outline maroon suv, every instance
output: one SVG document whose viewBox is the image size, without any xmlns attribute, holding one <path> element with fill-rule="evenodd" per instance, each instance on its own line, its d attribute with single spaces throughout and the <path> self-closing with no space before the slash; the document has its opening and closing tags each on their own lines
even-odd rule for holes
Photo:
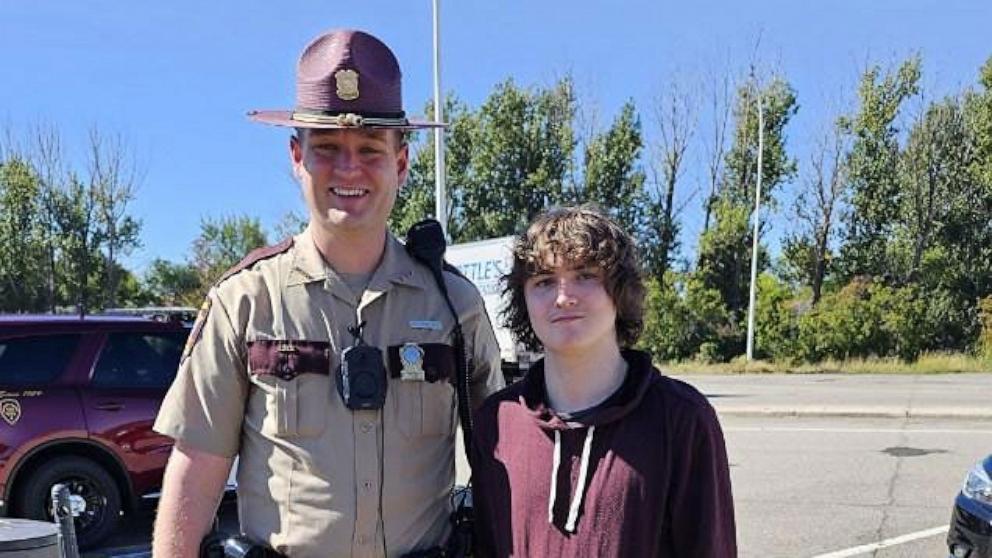
<svg viewBox="0 0 992 558">
<path fill-rule="evenodd" d="M 190 328 L 180 321 L 158 321 L 141 317 L 0 316 L 0 510 L 0 514 L 39 519 L 51 518 L 49 499 L 52 486 L 58 483 L 68 484 L 80 547 L 90 548 L 112 533 L 122 514 L 136 509 L 143 499 L 158 492 L 172 440 L 150 430 L 164 395 L 173 378 Z"/>
</svg>

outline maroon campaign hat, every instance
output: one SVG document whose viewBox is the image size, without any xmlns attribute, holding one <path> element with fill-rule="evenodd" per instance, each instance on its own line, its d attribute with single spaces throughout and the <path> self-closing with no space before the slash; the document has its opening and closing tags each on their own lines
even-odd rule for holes
<svg viewBox="0 0 992 558">
<path fill-rule="evenodd" d="M 304 50 L 297 65 L 296 106 L 294 110 L 257 110 L 247 113 L 250 120 L 273 125 L 300 128 L 342 129 L 347 128 L 384 128 L 406 130 L 444 126 L 435 122 L 408 119 L 402 108 L 400 67 L 391 50 L 380 40 L 365 32 L 345 29 L 329 31 L 315 39 Z"/>
</svg>

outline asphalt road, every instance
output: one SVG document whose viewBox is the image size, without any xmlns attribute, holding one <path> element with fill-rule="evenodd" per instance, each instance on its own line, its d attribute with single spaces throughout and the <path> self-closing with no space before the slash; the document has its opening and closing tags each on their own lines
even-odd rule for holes
<svg viewBox="0 0 992 558">
<path fill-rule="evenodd" d="M 682 376 L 708 396 L 720 415 L 725 432 L 731 466 L 741 556 L 841 558 L 849 556 L 896 557 L 943 557 L 948 554 L 944 541 L 955 496 L 968 469 L 992 450 L 992 374 L 964 374 L 956 375 L 816 375 Z"/>
<path fill-rule="evenodd" d="M 992 390 L 992 374 L 932 376 L 681 376 L 708 396 L 720 415 L 726 436 L 734 492 L 740 554 L 744 557 L 791 557 L 840 558 L 851 556 L 894 557 L 946 557 L 944 540 L 953 500 L 968 469 L 979 459 L 992 451 L 992 405 L 987 404 Z M 116 547 L 147 544 L 151 512 L 132 521 L 111 544 Z M 236 523 L 234 506 L 227 505 L 222 516 L 229 526 Z M 459 479 L 465 478 L 464 462 L 460 462 Z"/>
<path fill-rule="evenodd" d="M 931 419 L 752 417 L 723 416 L 730 460 L 741 556 L 762 558 L 811 556 L 940 557 L 948 555 L 944 541 L 954 498 L 968 469 L 981 457 L 992 451 L 992 421 Z M 886 541 L 893 546 L 877 549 L 863 547 Z"/>
</svg>

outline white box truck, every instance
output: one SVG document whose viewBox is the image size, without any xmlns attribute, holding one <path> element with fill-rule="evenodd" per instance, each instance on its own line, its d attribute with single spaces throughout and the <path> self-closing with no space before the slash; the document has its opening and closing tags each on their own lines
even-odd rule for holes
<svg viewBox="0 0 992 558">
<path fill-rule="evenodd" d="M 509 272 L 512 262 L 512 247 L 515 236 L 506 236 L 487 240 L 451 245 L 446 249 L 445 259 L 476 285 L 482 296 L 500 347 L 503 372 L 508 381 L 519 378 L 540 355 L 528 351 L 522 343 L 516 343 L 510 331 L 503 326 L 500 314 L 506 303 L 502 294 L 500 277 Z"/>
</svg>

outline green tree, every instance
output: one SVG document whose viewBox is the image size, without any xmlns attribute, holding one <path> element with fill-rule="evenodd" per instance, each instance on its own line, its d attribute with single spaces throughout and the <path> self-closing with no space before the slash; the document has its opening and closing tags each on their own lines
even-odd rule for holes
<svg viewBox="0 0 992 558">
<path fill-rule="evenodd" d="M 953 214 L 954 222 L 945 227 L 946 236 L 955 235 L 966 242 L 947 245 L 956 252 L 955 260 L 965 263 L 962 276 L 967 278 L 966 285 L 973 297 L 986 297 L 992 293 L 992 57 L 990 57 L 980 70 L 979 81 L 981 88 L 976 91 L 970 91 L 965 94 L 963 112 L 973 148 L 970 170 L 971 179 L 963 185 L 967 188 L 967 200 L 963 207 L 958 207 Z"/>
<path fill-rule="evenodd" d="M 714 219 L 709 229 L 702 234 L 699 241 L 700 263 L 697 272 L 704 285 L 720 293 L 725 307 L 739 318 L 746 305 L 744 294 L 748 291 L 748 273 L 750 260 L 749 221 L 752 209 L 744 205 L 735 204 L 730 198 L 718 198 L 713 207 Z"/>
<path fill-rule="evenodd" d="M 901 154 L 899 161 L 901 189 L 900 225 L 897 237 L 905 248 L 897 256 L 893 266 L 906 283 L 920 280 L 923 259 L 926 252 L 942 241 L 952 244 L 967 243 L 970 239 L 957 235 L 978 231 L 957 230 L 948 238 L 944 226 L 959 220 L 956 215 L 960 212 L 971 213 L 969 206 L 976 201 L 970 190 L 974 188 L 968 174 L 972 148 L 959 103 L 956 99 L 948 98 L 942 102 L 932 104 L 911 129 L 905 150 Z"/>
<path fill-rule="evenodd" d="M 721 197 L 728 198 L 736 204 L 754 206 L 754 197 L 757 174 L 758 133 L 759 119 L 757 103 L 761 102 L 763 123 L 762 184 L 762 203 L 772 208 L 776 206 L 776 190 L 796 173 L 796 160 L 789 156 L 786 147 L 786 127 L 798 110 L 796 93 L 789 83 L 777 75 L 762 88 L 753 77 L 738 88 L 737 100 L 734 112 L 735 124 L 733 142 L 727 154 L 725 172 L 721 186 Z"/>
<path fill-rule="evenodd" d="M 980 70 L 979 77 L 980 90 L 968 92 L 965 97 L 965 117 L 974 139 L 975 155 L 973 166 L 974 175 L 983 183 L 987 185 L 992 184 L 992 57 L 990 56 Z"/>
<path fill-rule="evenodd" d="M 453 95 L 449 94 L 445 100 L 444 118 L 448 125 L 445 131 L 446 194 L 448 198 L 446 219 L 449 226 L 449 233 L 453 239 L 458 239 L 462 228 L 459 223 L 453 222 L 453 216 L 461 213 L 464 186 L 468 180 L 473 139 L 477 132 L 475 115 Z M 411 144 L 410 172 L 406 184 L 399 190 L 397 200 L 390 218 L 390 229 L 401 236 L 415 223 L 435 213 L 435 160 L 434 133 L 422 133 Z M 433 102 L 427 104 L 426 113 L 430 119 L 434 118 Z"/>
<path fill-rule="evenodd" d="M 819 361 L 827 358 L 840 359 L 895 356 L 911 361 L 928 348 L 927 342 L 942 325 L 928 320 L 927 302 L 922 292 L 916 286 L 894 287 L 865 278 L 859 278 L 852 281 L 838 292 L 826 294 L 820 304 L 799 318 L 796 355 L 805 361 Z"/>
<path fill-rule="evenodd" d="M 795 345 L 798 335 L 798 325 L 800 305 L 797 295 L 789 285 L 777 279 L 773 274 L 765 273 L 758 277 L 756 308 L 756 322 L 755 340 L 756 354 L 758 358 L 771 358 L 777 361 L 791 361 L 796 351 Z"/>
<path fill-rule="evenodd" d="M 498 85 L 476 113 L 466 173 L 458 185 L 457 204 L 452 214 L 450 230 L 453 239 L 462 242 L 512 234 L 522 229 L 538 213 L 551 204 L 563 202 L 567 179 L 572 171 L 572 156 L 576 143 L 573 128 L 576 101 L 571 80 L 565 78 L 549 89 L 521 89 L 510 79 Z"/>
<path fill-rule="evenodd" d="M 695 276 L 669 271 L 662 283 L 651 277 L 646 281 L 647 295 L 645 306 L 645 328 L 638 345 L 649 352 L 657 359 L 674 361 L 695 358 L 706 360 L 725 360 L 730 357 L 737 341 L 737 329 L 731 316 L 725 307 L 718 291 L 707 288 Z"/>
<path fill-rule="evenodd" d="M 870 67 L 862 76 L 858 90 L 859 108 L 853 115 L 841 118 L 838 123 L 852 139 L 852 146 L 846 162 L 850 184 L 850 209 L 845 220 L 844 242 L 841 250 L 842 272 L 848 278 L 858 275 L 883 277 L 892 275 L 886 259 L 887 242 L 897 221 L 902 192 L 899 183 L 899 130 L 895 123 L 901 107 L 908 98 L 918 93 L 921 73 L 921 59 L 917 56 L 904 61 L 896 71 L 884 73 L 878 66 Z"/>
<path fill-rule="evenodd" d="M 118 286 L 116 290 L 116 297 L 117 305 L 112 308 L 128 308 L 169 305 L 174 305 L 174 304 L 163 302 L 147 290 L 145 282 L 129 270 L 118 264 L 114 275 L 118 278 Z"/>
<path fill-rule="evenodd" d="M 572 126 L 575 110 L 575 100 L 571 79 L 565 78 L 549 89 L 519 87 L 511 80 L 500 82 L 478 110 L 471 110 L 451 95 L 445 101 L 445 119 L 449 124 L 445 137 L 446 186 L 448 201 L 448 231 L 452 242 L 463 242 L 512 234 L 523 228 L 531 218 L 550 204 L 560 203 L 564 200 L 566 183 L 572 171 L 572 158 L 575 142 Z M 401 234 L 413 223 L 434 213 L 434 159 L 433 134 L 428 134 L 412 145 L 411 170 L 406 186 L 400 190 L 390 223 L 391 229 Z M 428 104 L 428 113 L 433 115 L 433 108 Z"/>
<path fill-rule="evenodd" d="M 202 219 L 200 234 L 193 242 L 191 264 L 196 269 L 201 291 L 198 295 L 205 295 L 207 290 L 221 277 L 224 272 L 234 266 L 252 250 L 266 245 L 268 241 L 258 219 L 245 216 L 231 216 L 214 219 L 208 218 Z M 199 300 L 203 296 L 197 296 Z"/>
<path fill-rule="evenodd" d="M 94 306 L 99 304 L 100 287 L 98 283 L 101 257 L 99 248 L 103 238 L 97 219 L 97 192 L 73 171 L 69 171 L 63 182 L 47 189 L 47 208 L 55 225 L 57 250 L 58 254 L 55 277 L 59 288 L 59 298 L 63 303 L 71 305 L 80 316 L 90 313 Z"/>
<path fill-rule="evenodd" d="M 31 132 L 29 145 L 22 155 L 18 150 L 0 161 L 0 165 L 7 170 L 4 203 L 9 210 L 0 226 L 0 241 L 18 253 L 8 258 L 11 271 L 21 274 L 32 292 L 17 305 L 21 310 L 46 308 L 52 312 L 70 305 L 81 315 L 115 302 L 124 271 L 117 260 L 138 244 L 140 223 L 128 214 L 128 205 L 134 198 L 136 180 L 133 165 L 127 161 L 128 153 L 119 136 L 107 142 L 95 128 L 90 134 L 85 169 L 81 170 L 70 164 L 64 155 L 61 135 L 57 129 L 40 127 Z M 31 270 L 19 264 L 15 258 L 32 258 Z"/>
<path fill-rule="evenodd" d="M 143 291 L 147 293 L 148 297 L 154 305 L 173 306 L 186 306 L 197 307 L 202 299 L 203 286 L 200 281 L 201 275 L 193 265 L 188 263 L 176 263 L 161 259 L 155 259 L 145 274 L 143 281 Z"/>
<path fill-rule="evenodd" d="M 623 228 L 636 237 L 642 236 L 646 222 L 647 197 L 644 190 L 645 173 L 638 164 L 643 144 L 640 121 L 632 101 L 627 101 L 610 127 L 602 133 L 594 135 L 587 144 L 584 155 L 583 183 L 578 193 L 578 201 L 595 204 L 613 217 Z"/>
<path fill-rule="evenodd" d="M 701 235 L 700 244 L 699 272 L 701 279 L 708 288 L 720 291 L 727 309 L 740 319 L 747 304 L 745 294 L 749 287 L 752 238 L 751 220 L 754 206 L 755 183 L 757 175 L 758 125 L 758 100 L 763 108 L 762 198 L 763 222 L 770 210 L 775 208 L 776 190 L 795 173 L 796 162 L 787 154 L 785 128 L 798 109 L 795 92 L 783 78 L 776 77 L 763 87 L 759 87 L 753 79 L 739 86 L 734 114 L 735 126 L 733 143 L 727 154 L 725 169 L 717 199 L 713 205 L 714 223 Z M 767 255 L 759 254 L 759 273 L 768 266 Z"/>
<path fill-rule="evenodd" d="M 46 297 L 47 271 L 44 266 L 45 256 L 41 225 L 40 186 L 38 176 L 27 162 L 18 155 L 12 154 L 0 161 L 0 312 L 37 312 L 46 309 Z"/>
</svg>

